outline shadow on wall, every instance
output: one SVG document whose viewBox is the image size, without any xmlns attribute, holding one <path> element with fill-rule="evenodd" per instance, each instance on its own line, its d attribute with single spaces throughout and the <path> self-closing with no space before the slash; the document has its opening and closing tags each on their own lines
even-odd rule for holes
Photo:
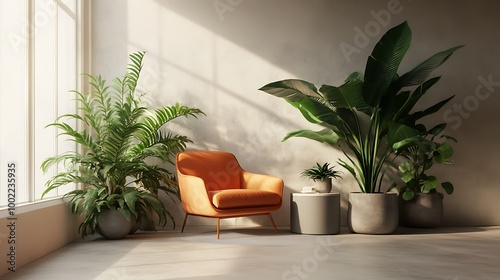
<svg viewBox="0 0 500 280">
<path fill-rule="evenodd" d="M 101 74 L 105 79 L 108 77 L 120 77 L 124 74 L 123 70 L 128 62 L 129 49 L 127 44 L 104 44 L 101 42 L 110 42 L 107 38 L 119 38 L 125 42 L 128 42 L 128 25 L 129 21 L 128 16 L 128 2 L 119 0 L 107 0 L 108 5 L 103 6 L 99 9 L 93 9 L 92 13 L 93 21 L 111 23 L 113 24 L 98 24 L 99 32 L 92 32 L 92 74 Z M 101 19 L 96 21 L 94 18 Z M 134 49 L 134 52 L 139 50 Z"/>
<path fill-rule="evenodd" d="M 270 101 L 284 106 L 282 110 L 268 102 L 258 103 L 252 95 L 258 94 L 257 89 L 251 88 L 236 92 L 183 67 L 160 57 L 150 54 L 149 58 L 159 62 L 162 67 L 174 68 L 186 76 L 213 88 L 200 99 L 200 94 L 187 87 L 176 93 L 173 99 L 182 98 L 181 104 L 186 104 L 198 106 L 207 113 L 206 117 L 183 119 L 174 120 L 168 129 L 173 132 L 189 136 L 193 143 L 187 149 L 208 150 L 223 150 L 235 154 L 243 168 L 251 172 L 267 174 L 284 178 L 297 177 L 295 169 L 289 170 L 288 166 L 295 162 L 308 163 L 312 160 L 316 161 L 318 156 L 325 157 L 324 153 L 311 157 L 317 149 L 327 149 L 331 162 L 336 161 L 336 153 L 342 154 L 331 147 L 312 141 L 295 138 L 284 143 L 280 141 L 287 133 L 303 126 L 296 123 L 297 119 L 309 126 L 298 111 L 286 104 L 283 100 L 270 98 Z M 277 225 L 289 225 L 290 202 L 289 198 L 291 193 L 301 188 L 300 181 L 285 180 L 284 200 L 282 208 L 274 215 Z M 161 69 L 148 70 L 147 61 L 144 69 L 149 73 L 143 81 L 142 90 L 149 92 L 162 87 L 161 82 L 169 83 L 168 79 L 161 79 Z M 357 190 L 355 182 L 346 176 L 344 180 L 336 183 L 336 190 L 342 194 L 342 224 L 346 224 L 347 197 L 352 185 Z M 173 203 L 167 196 L 164 201 L 178 224 L 183 221 L 184 215 L 180 202 Z M 223 220 L 223 224 L 239 224 L 237 219 L 249 219 L 254 223 L 266 226 L 270 223 L 266 217 L 257 216 Z M 194 218 L 187 224 L 200 224 L 211 223 L 210 220 Z M 152 104 L 164 103 L 163 96 L 156 96 L 148 102 Z M 265 93 L 260 93 L 263 101 L 267 97 Z M 175 172 L 175 166 L 169 166 L 169 170 Z M 301 151 L 297 153 L 297 147 L 308 151 Z M 342 184 L 342 189 L 337 185 Z"/>
<path fill-rule="evenodd" d="M 363 5 L 353 1 L 339 1 L 319 0 L 309 1 L 221 0 L 199 1 L 169 1 L 151 0 L 156 4 L 185 18 L 217 36 L 224 38 L 275 66 L 267 76 L 271 78 L 278 73 L 292 73 L 283 78 L 297 77 L 316 83 L 335 84 L 353 71 L 362 70 L 366 58 L 374 43 L 387 28 L 405 19 L 415 23 L 415 44 L 412 48 L 412 59 L 418 60 L 429 52 L 428 43 L 433 42 L 433 50 L 453 45 L 457 42 L 466 44 L 483 40 L 473 29 L 494 26 L 477 20 L 479 12 L 491 10 L 491 5 L 479 2 L 470 10 L 468 1 L 458 1 L 451 12 L 446 3 L 438 4 L 432 12 L 440 20 L 421 21 L 421 13 L 429 7 L 410 1 L 393 1 L 389 0 L 363 1 Z M 255 102 L 253 96 L 258 95 L 257 88 L 264 84 L 254 80 L 255 85 L 241 87 L 242 91 L 235 92 L 225 84 L 235 76 L 224 76 L 220 73 L 215 73 L 207 78 L 184 67 L 176 61 L 161 61 L 161 64 L 189 76 L 184 83 L 188 84 L 190 79 L 197 79 L 212 92 L 201 95 L 188 89 L 179 93 L 191 105 L 197 106 L 207 112 L 207 119 L 194 121 L 190 120 L 187 132 L 192 134 L 196 149 L 223 149 L 234 153 L 250 171 L 281 175 L 286 178 L 292 172 L 283 167 L 285 163 L 303 159 L 297 157 L 307 156 L 308 152 L 294 153 L 277 141 L 268 141 L 297 128 L 296 118 L 291 115 L 282 118 L 280 114 L 272 111 L 277 108 L 274 100 L 259 98 L 265 102 Z M 481 114 L 490 120 L 494 113 L 495 102 L 481 102 L 481 109 L 471 117 L 462 119 L 464 124 L 453 135 L 460 139 L 455 168 L 469 171 L 471 167 L 484 165 L 484 158 L 499 159 L 490 154 L 486 155 L 471 148 L 470 143 L 481 143 L 489 147 L 489 140 L 473 138 L 491 128 L 481 124 Z M 444 75 L 451 83 L 442 85 L 443 92 L 457 92 L 456 102 L 463 103 L 478 83 L 475 79 L 472 86 L 467 78 L 471 68 L 474 74 L 488 77 L 496 68 L 492 58 L 488 59 L 473 53 L 463 56 L 462 63 L 471 67 L 460 69 L 452 69 Z M 466 185 L 477 184 L 477 177 L 469 176 L 457 184 L 457 192 L 451 197 L 447 220 L 457 224 L 469 223 L 492 212 L 475 206 L 471 209 L 461 206 L 469 197 Z M 468 52 L 485 53 L 499 43 L 486 34 L 489 41 L 474 45 Z M 478 191 L 485 197 L 482 201 L 476 198 L 475 205 L 489 205 L 493 196 L 487 195 L 482 187 Z M 488 164 L 492 174 L 479 184 L 488 186 L 492 185 L 495 164 Z M 281 209 L 279 223 L 287 223 L 288 209 Z M 349 62 L 341 47 L 342 42 L 351 55 Z M 498 21 L 488 13 L 485 20 L 494 23 Z M 256 114 L 262 123 L 257 124 L 251 123 Z M 458 172 L 454 176 L 458 179 L 467 172 Z M 397 2 L 401 4 L 397 7 L 388 5 Z M 266 139 L 271 132 L 276 137 Z M 288 191 L 293 191 L 294 187 L 287 185 Z M 405 61 L 409 65 L 413 65 L 413 61 Z M 217 65 L 218 61 L 207 61 Z M 180 125 L 180 131 L 187 131 Z M 494 74 L 491 79 L 497 82 Z M 454 29 L 461 32 L 449 32 Z M 201 67 L 206 61 L 200 61 Z M 261 120 L 273 120 L 265 123 Z M 346 182 L 341 182 L 343 188 Z"/>
<path fill-rule="evenodd" d="M 217 92 L 204 93 L 204 98 L 200 101 L 200 94 L 192 91 L 187 87 L 181 92 L 177 92 L 173 98 L 181 98 L 180 103 L 198 107 L 207 113 L 206 117 L 202 116 L 198 119 L 190 118 L 182 118 L 171 122 L 167 128 L 171 132 L 188 136 L 193 142 L 187 149 L 208 150 L 222 150 L 234 153 L 243 168 L 251 172 L 271 175 L 280 177 L 287 162 L 295 161 L 293 153 L 287 152 L 280 140 L 295 124 L 286 118 L 281 118 L 281 114 L 291 114 L 287 112 L 277 112 L 246 97 L 245 93 L 239 94 L 213 81 L 210 81 L 196 73 L 159 57 L 154 57 L 150 55 L 149 59 L 160 61 L 160 65 L 166 65 L 174 68 L 190 78 L 207 85 Z M 160 75 L 152 69 L 149 75 L 144 76 L 150 80 L 150 84 L 142 83 L 142 90 L 150 91 L 162 86 L 157 84 L 163 82 Z M 174 206 L 171 199 L 167 197 L 163 201 L 170 207 L 177 223 L 181 222 L 185 216 L 179 201 Z M 289 209 L 282 209 L 276 220 L 277 224 L 288 224 L 287 218 L 284 212 Z M 152 104 L 165 102 L 165 96 L 157 96 L 147 102 Z M 269 223 L 267 217 L 248 217 L 253 221 L 262 221 L 265 226 Z M 171 165 L 167 167 L 171 172 L 175 172 L 175 166 Z M 284 201 L 283 206 L 288 207 L 288 202 Z M 193 222 L 198 223 L 198 219 L 194 218 Z M 295 115 L 300 113 L 291 110 Z M 144 69 L 147 71 L 147 61 Z M 229 220 L 222 222 L 228 224 Z M 255 89 L 249 89 L 254 93 Z M 255 115 L 259 116 L 256 121 Z M 165 78 L 166 83 L 170 82 Z M 282 102 L 280 99 L 275 102 Z"/>
<path fill-rule="evenodd" d="M 353 9 L 357 5 L 351 1 L 334 1 L 326 0 L 304 1 L 295 1 L 279 0 L 275 1 L 259 0 L 246 1 L 242 0 L 178 1 L 166 1 L 156 0 L 157 4 L 186 18 L 222 37 L 232 42 L 263 59 L 293 74 L 306 80 L 319 81 L 331 81 L 332 73 L 317 69 L 334 69 L 339 73 L 339 77 L 344 77 L 349 73 L 341 71 L 348 71 L 345 66 L 352 61 L 346 60 L 339 46 L 344 38 L 352 38 L 354 31 L 350 28 L 336 28 L 333 36 L 323 36 L 331 33 L 332 26 L 343 26 L 347 17 L 339 8 L 349 6 Z M 366 8 L 368 12 L 379 4 L 386 5 L 387 1 L 376 4 L 368 3 Z M 330 16 L 317 15 L 318 11 L 330 11 Z M 360 61 L 364 60 L 364 56 L 359 55 Z"/>
<path fill-rule="evenodd" d="M 351 72 L 353 67 L 345 67 L 349 62 L 339 48 L 344 38 L 352 38 L 354 31 L 350 28 L 335 28 L 335 34 L 324 36 L 331 33 L 332 26 L 342 26 L 346 17 L 338 7 L 347 5 L 356 6 L 348 1 L 317 0 L 313 1 L 224 1 L 156 1 L 157 4 L 236 44 L 266 61 L 296 76 L 307 80 L 332 82 L 332 73 L 323 69 L 332 69 L 341 80 Z M 264 84 L 255 84 L 253 88 L 243 88 L 237 93 L 223 85 L 226 81 L 215 73 L 213 77 L 206 77 L 175 62 L 156 57 L 162 67 L 166 67 L 205 84 L 211 91 L 200 100 L 200 95 L 188 89 L 177 93 L 188 104 L 200 107 L 207 113 L 207 118 L 198 120 L 180 120 L 179 130 L 191 135 L 195 149 L 224 150 L 234 153 L 243 167 L 252 172 L 274 175 L 286 178 L 294 178 L 291 172 L 297 172 L 296 168 L 288 172 L 286 164 L 301 161 L 310 162 L 311 151 L 297 153 L 288 149 L 279 141 L 287 132 L 302 128 L 304 123 L 300 114 L 281 100 L 273 100 L 264 93 L 258 93 L 256 89 Z M 289 224 L 289 194 L 298 188 L 286 179 L 283 206 L 275 216 L 277 224 Z M 366 5 L 368 18 L 370 9 L 388 5 L 386 1 Z M 277 107 L 271 105 L 280 103 L 288 109 L 281 112 L 276 111 Z M 318 16 L 317 11 L 331 11 L 332 16 Z M 347 208 L 343 194 L 343 220 Z M 182 210 L 178 204 L 179 211 L 177 220 L 182 221 Z M 251 218 L 267 225 L 267 219 Z M 213 68 L 218 70 L 217 63 L 214 58 L 209 62 L 214 64 Z M 364 63 L 366 55 L 359 55 L 360 63 Z M 334 156 L 336 152 L 327 147 L 329 155 Z M 369 52 L 371 46 L 359 51 Z M 258 95 L 261 102 L 257 102 L 253 96 Z M 336 157 L 327 160 L 334 162 Z M 361 13 L 358 17 L 367 17 Z M 323 153 L 318 157 L 326 157 Z M 295 122 L 298 118 L 300 125 Z"/>
</svg>

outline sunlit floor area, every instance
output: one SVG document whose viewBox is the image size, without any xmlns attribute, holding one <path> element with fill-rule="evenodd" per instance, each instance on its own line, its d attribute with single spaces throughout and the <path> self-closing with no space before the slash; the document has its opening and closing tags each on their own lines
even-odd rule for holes
<svg viewBox="0 0 500 280">
<path fill-rule="evenodd" d="M 291 279 L 399 279 L 438 279 L 442 280 L 489 279 L 500 279 L 500 227 L 444 227 L 436 229 L 419 229 L 401 228 L 393 235 L 372 235 L 350 234 L 346 228 L 339 235 L 307 235 L 295 234 L 282 227 L 278 235 L 270 228 L 255 227 L 249 228 L 222 227 L 220 240 L 216 240 L 215 227 L 190 226 L 182 234 L 178 231 L 139 232 L 122 240 L 111 241 L 98 238 L 91 241 L 81 241 L 70 244 L 34 262 L 6 275 L 1 279 L 45 279 L 56 280 L 101 279 L 105 280 L 158 279 Z"/>
</svg>

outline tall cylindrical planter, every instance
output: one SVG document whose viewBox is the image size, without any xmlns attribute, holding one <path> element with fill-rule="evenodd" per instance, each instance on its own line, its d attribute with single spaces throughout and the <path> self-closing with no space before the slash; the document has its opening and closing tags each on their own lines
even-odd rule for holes
<svg viewBox="0 0 500 280">
<path fill-rule="evenodd" d="M 443 214 L 443 203 L 441 195 L 438 193 L 430 193 L 426 194 L 422 193 L 416 193 L 413 199 L 409 201 L 406 201 L 400 198 L 400 225 L 408 227 L 427 228 L 432 228 L 440 226 L 442 224 Z"/>
<path fill-rule="evenodd" d="M 109 239 L 121 239 L 128 235 L 132 228 L 132 222 L 128 220 L 120 211 L 116 210 L 104 210 L 101 214 L 98 219 L 97 226 L 98 231 L 104 238 Z"/>
<path fill-rule="evenodd" d="M 388 234 L 392 233 L 397 229 L 399 222 L 398 195 L 395 193 L 349 193 L 348 220 L 348 225 L 351 232 L 365 234 Z"/>
</svg>

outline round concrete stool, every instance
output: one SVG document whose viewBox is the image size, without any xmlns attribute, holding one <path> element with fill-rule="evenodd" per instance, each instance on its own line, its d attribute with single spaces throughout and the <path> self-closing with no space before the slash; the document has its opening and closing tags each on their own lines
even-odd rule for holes
<svg viewBox="0 0 500 280">
<path fill-rule="evenodd" d="M 313 194 L 295 193 L 291 193 L 290 200 L 291 200 L 290 211 L 290 226 L 291 232 L 306 234 L 338 234 L 340 231 L 340 193 L 319 193 Z"/>
</svg>

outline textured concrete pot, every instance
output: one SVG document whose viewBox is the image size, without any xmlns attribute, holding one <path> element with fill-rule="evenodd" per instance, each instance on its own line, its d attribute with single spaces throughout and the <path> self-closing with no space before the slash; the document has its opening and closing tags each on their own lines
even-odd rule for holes
<svg viewBox="0 0 500 280">
<path fill-rule="evenodd" d="M 314 181 L 313 187 L 320 193 L 330 193 L 332 189 L 332 180 L 329 178 L 322 181 Z"/>
<path fill-rule="evenodd" d="M 399 222 L 398 195 L 395 193 L 349 193 L 348 220 L 348 225 L 351 232 L 365 234 L 388 234 L 392 233 L 397 229 Z"/>
<path fill-rule="evenodd" d="M 133 234 L 141 228 L 142 224 L 142 223 L 135 218 L 134 217 L 132 223 L 131 221 L 132 226 L 130 231 L 129 234 L 129 235 Z"/>
<path fill-rule="evenodd" d="M 400 202 L 400 225 L 409 227 L 428 228 L 432 228 L 440 226 L 442 224 L 443 214 L 443 202 L 440 194 L 436 193 L 426 194 L 420 193 L 416 193 L 413 199 L 409 201 L 405 201 L 401 197 Z"/>
<path fill-rule="evenodd" d="M 125 218 L 122 213 L 117 210 L 104 210 L 101 214 L 98 220 L 97 227 L 98 231 L 104 238 L 109 239 L 121 239 L 128 235 L 132 228 L 132 223 Z"/>
</svg>

